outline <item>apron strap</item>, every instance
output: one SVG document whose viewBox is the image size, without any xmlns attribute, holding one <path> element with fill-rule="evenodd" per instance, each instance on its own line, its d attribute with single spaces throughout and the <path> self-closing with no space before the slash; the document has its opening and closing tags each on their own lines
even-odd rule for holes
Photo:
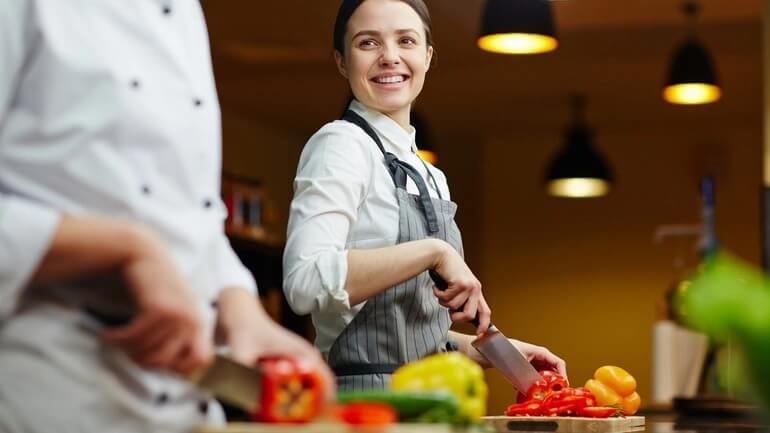
<svg viewBox="0 0 770 433">
<path fill-rule="evenodd" d="M 440 189 L 437 183 L 433 174 L 429 168 L 426 162 L 421 158 L 419 158 L 421 163 L 425 168 L 428 175 L 440 200 L 444 200 Z"/>
<path fill-rule="evenodd" d="M 402 365 L 398 364 L 387 364 L 365 363 L 353 363 L 341 365 L 331 367 L 337 377 L 346 376 L 379 374 L 391 374 Z"/>
<path fill-rule="evenodd" d="M 426 184 L 423 178 L 416 169 L 407 163 L 401 160 L 394 154 L 386 151 L 379 137 L 366 120 L 356 113 L 351 110 L 347 110 L 341 119 L 350 122 L 360 127 L 369 137 L 373 139 L 385 157 L 385 162 L 389 172 L 397 188 L 406 189 L 407 176 L 411 178 L 417 187 L 419 192 L 419 199 L 428 227 L 429 234 L 436 234 L 439 230 L 436 212 Z"/>
</svg>

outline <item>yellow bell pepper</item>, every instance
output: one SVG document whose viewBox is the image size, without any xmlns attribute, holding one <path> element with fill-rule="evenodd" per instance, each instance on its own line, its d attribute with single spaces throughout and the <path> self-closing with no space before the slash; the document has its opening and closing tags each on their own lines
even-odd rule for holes
<svg viewBox="0 0 770 433">
<path fill-rule="evenodd" d="M 430 356 L 420 360 L 406 364 L 394 372 L 391 378 L 390 389 L 401 391 L 438 392 L 447 392 L 453 395 L 458 401 L 458 412 L 455 419 L 449 421 L 461 423 L 470 423 L 479 421 L 486 413 L 486 405 L 488 390 L 481 367 L 476 363 L 458 352 L 449 352 Z"/>
<path fill-rule="evenodd" d="M 596 370 L 594 377 L 586 382 L 585 386 L 595 397 L 598 406 L 611 406 L 620 408 L 624 415 L 632 415 L 638 410 L 641 402 L 640 396 L 636 391 L 637 384 L 635 378 L 622 368 L 614 366 L 603 366 Z"/>
</svg>

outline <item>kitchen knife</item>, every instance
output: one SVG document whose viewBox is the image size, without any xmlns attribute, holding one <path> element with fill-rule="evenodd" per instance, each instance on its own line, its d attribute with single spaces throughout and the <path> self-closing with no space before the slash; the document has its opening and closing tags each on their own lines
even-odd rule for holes
<svg viewBox="0 0 770 433">
<path fill-rule="evenodd" d="M 260 409 L 260 396 L 262 376 L 258 368 L 252 368 L 236 362 L 223 354 L 217 352 L 212 365 L 193 372 L 187 379 L 200 388 L 210 392 L 219 399 L 241 409 L 250 414 L 258 413 Z"/>
<path fill-rule="evenodd" d="M 210 392 L 219 399 L 249 413 L 255 413 L 259 411 L 262 376 L 258 369 L 249 367 L 236 362 L 221 352 L 216 354 L 213 362 L 210 366 L 202 368 L 192 373 L 187 379 L 202 389 Z M 98 331 L 105 327 L 114 327 L 126 325 L 130 320 L 130 315 L 105 314 L 90 308 L 84 308 L 86 314 L 95 321 L 93 328 Z"/>
<path fill-rule="evenodd" d="M 543 380 L 542 377 L 526 358 L 491 322 L 489 327 L 483 335 L 472 341 L 471 345 L 478 351 L 497 369 L 509 380 L 520 393 L 526 394 L 530 387 L 536 383 Z M 449 286 L 446 282 L 435 270 L 429 270 L 429 274 L 437 288 L 443 291 Z M 479 327 L 478 312 L 471 322 L 474 326 Z"/>
</svg>

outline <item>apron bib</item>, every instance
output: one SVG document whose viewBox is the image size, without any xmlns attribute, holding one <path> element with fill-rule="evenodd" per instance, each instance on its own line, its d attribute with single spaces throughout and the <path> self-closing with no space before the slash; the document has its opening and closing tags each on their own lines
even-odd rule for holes
<svg viewBox="0 0 770 433">
<path fill-rule="evenodd" d="M 447 332 L 451 325 L 448 309 L 440 306 L 431 289 L 433 285 L 427 271 L 413 278 L 388 289 L 369 300 L 337 338 L 329 351 L 328 362 L 338 377 L 338 389 L 342 391 L 360 390 L 386 387 L 392 372 L 404 364 L 447 349 Z M 399 231 L 397 244 L 428 238 L 442 239 L 450 244 L 462 255 L 463 250 L 460 232 L 454 220 L 457 204 L 447 200 L 430 197 L 425 180 L 413 167 L 385 150 L 379 137 L 367 122 L 355 112 L 348 110 L 342 118 L 362 128 L 375 142 L 385 157 L 385 163 L 395 185 L 399 209 Z M 411 178 L 418 188 L 419 195 L 408 194 L 406 187 L 407 178 Z M 439 192 L 432 174 L 428 171 L 429 176 Z"/>
</svg>

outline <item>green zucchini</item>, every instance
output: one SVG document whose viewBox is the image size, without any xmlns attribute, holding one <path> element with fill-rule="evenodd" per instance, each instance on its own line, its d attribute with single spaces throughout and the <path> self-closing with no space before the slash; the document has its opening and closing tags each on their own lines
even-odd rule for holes
<svg viewBox="0 0 770 433">
<path fill-rule="evenodd" d="M 443 421 L 435 419 L 435 414 L 444 414 L 448 417 L 454 416 L 458 411 L 458 401 L 452 394 L 443 392 L 422 392 L 377 390 L 339 392 L 336 399 L 340 403 L 367 402 L 374 402 L 386 404 L 394 408 L 401 421 L 418 420 L 422 419 L 427 421 L 426 417 L 435 421 Z"/>
</svg>

